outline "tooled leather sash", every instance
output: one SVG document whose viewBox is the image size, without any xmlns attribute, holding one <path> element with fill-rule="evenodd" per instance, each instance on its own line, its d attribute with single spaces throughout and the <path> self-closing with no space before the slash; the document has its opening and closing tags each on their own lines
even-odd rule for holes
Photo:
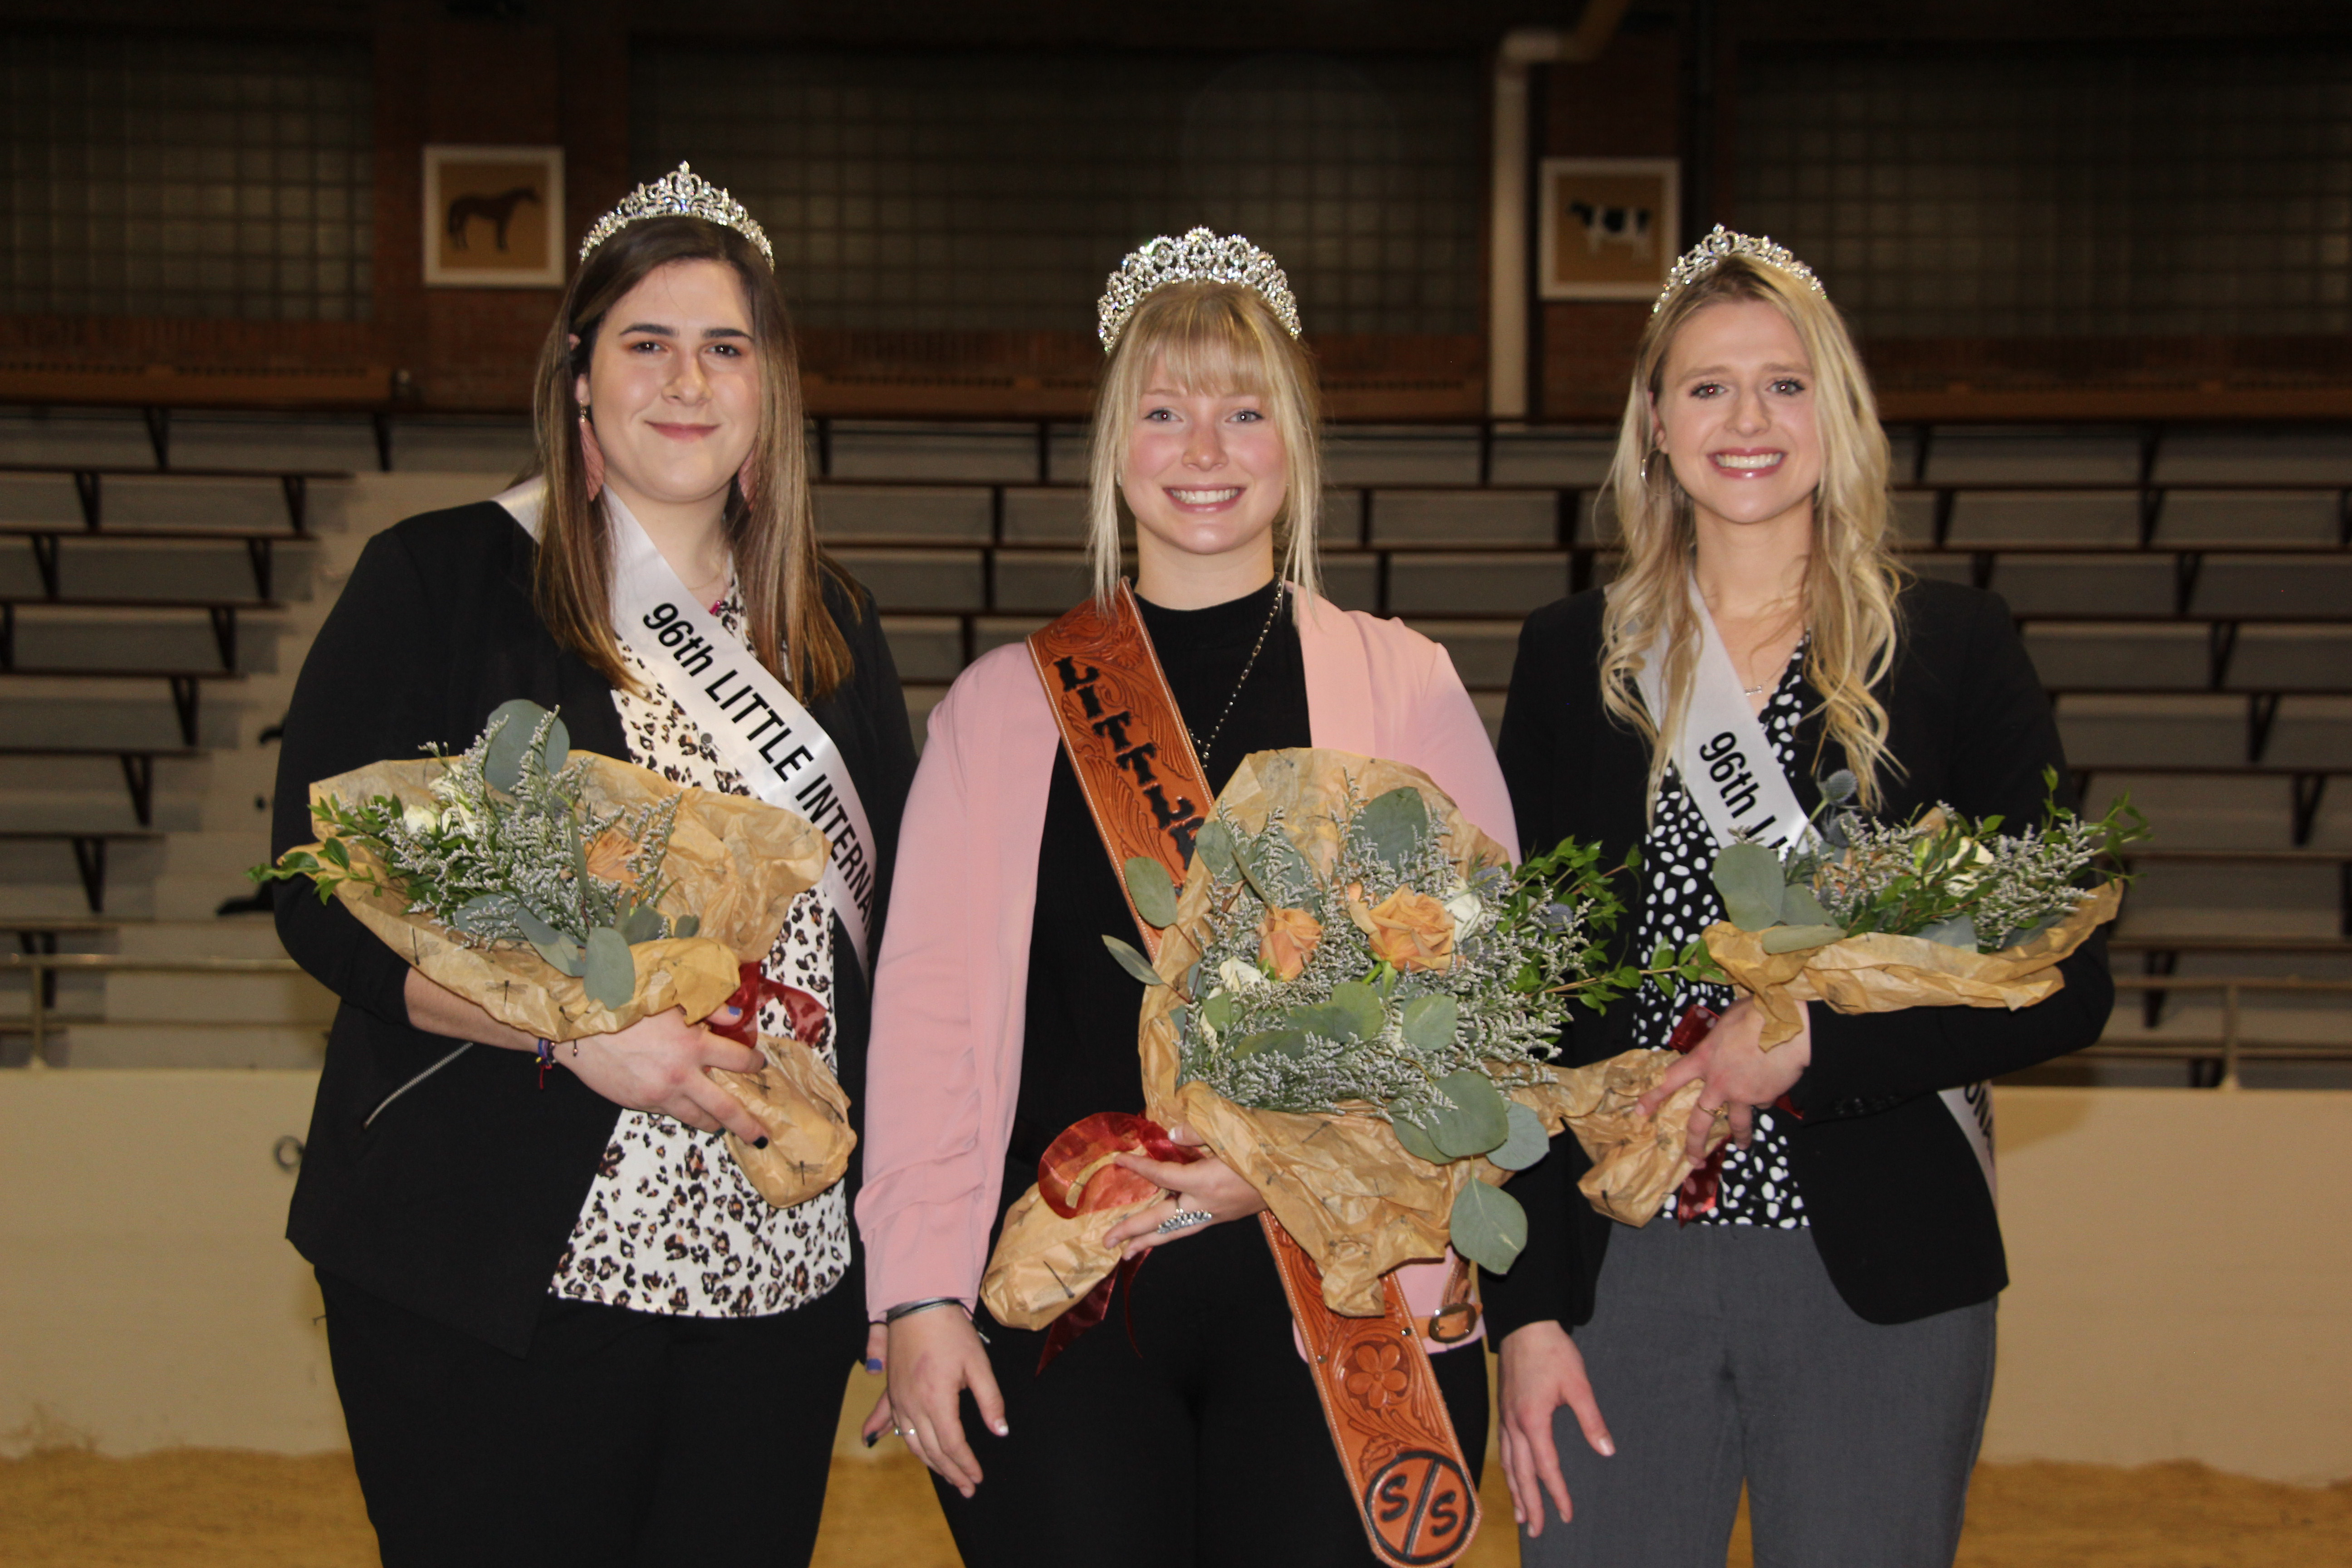
<svg viewBox="0 0 2352 1568">
<path fill-rule="evenodd" d="M 1261 1216 L 1335 1446 L 1375 1554 L 1393 1568 L 1441 1568 L 1459 1557 L 1475 1535 L 1479 1515 L 1476 1495 L 1416 1324 L 1393 1276 L 1383 1280 L 1386 1311 L 1379 1318 L 1346 1318 L 1327 1308 L 1315 1262 L 1268 1213 Z M 1122 581 L 1107 614 L 1089 600 L 1029 637 L 1028 647 L 1071 763 L 1125 897 L 1127 860 L 1142 856 L 1160 862 L 1180 886 L 1213 795 L 1129 590 Z M 1135 923 L 1147 952 L 1157 957 L 1161 934 L 1136 914 Z"/>
</svg>

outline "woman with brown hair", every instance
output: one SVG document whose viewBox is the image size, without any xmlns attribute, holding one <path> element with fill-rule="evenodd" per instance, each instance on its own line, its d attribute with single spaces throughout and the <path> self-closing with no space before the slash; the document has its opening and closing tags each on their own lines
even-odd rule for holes
<svg viewBox="0 0 2352 1568">
<path fill-rule="evenodd" d="M 1143 988 L 1105 950 L 1105 934 L 1137 934 L 1093 801 L 1107 771 L 1147 791 L 1170 773 L 1196 782 L 1151 798 L 1181 839 L 1247 753 L 1310 744 L 1402 761 L 1426 772 L 1482 828 L 1508 842 L 1509 810 L 1481 723 L 1444 649 L 1397 623 L 1339 609 L 1317 594 L 1315 522 L 1321 488 L 1315 374 L 1282 269 L 1245 239 L 1198 231 L 1146 244 L 1112 277 L 1098 314 L 1107 361 L 1093 427 L 1091 510 L 1096 595 L 1039 637 L 1073 629 L 1070 679 L 1084 684 L 1108 665 L 1083 640 L 1097 632 L 1153 671 L 1157 703 L 1138 689 L 1077 732 L 1045 689 L 1031 647 L 1007 646 L 974 663 L 936 710 L 908 812 L 901 901 L 879 969 L 860 1228 L 868 1247 L 867 1310 L 887 1327 L 888 1391 L 867 1431 L 895 1430 L 930 1468 L 965 1563 L 1066 1568 L 1113 1559 L 1142 1568 L 1354 1565 L 1373 1561 L 1355 1489 L 1336 1452 L 1249 1184 L 1214 1156 L 1186 1164 L 1119 1156 L 1170 1195 L 1108 1232 L 1109 1244 L 1152 1256 L 1108 1300 L 1109 1320 L 1075 1338 L 1003 1326 L 979 1303 L 982 1272 L 1005 1208 L 1036 1179 L 1041 1156 L 1063 1130 L 1094 1114 L 1144 1110 L 1137 1028 Z M 1486 1411 L 1483 1357 L 1457 1333 L 1433 1355 L 1435 1388 L 1475 1464 Z M 1436 1310 L 1450 1271 L 1443 1261 L 1401 1271 L 1417 1319 Z M 1135 584 L 1121 582 L 1121 505 L 1134 519 Z M 1087 747 L 1097 737 L 1119 749 L 1108 771 Z"/>
<path fill-rule="evenodd" d="M 289 1233 L 318 1271 L 336 1382 L 369 1509 L 387 1564 L 664 1564 L 709 1555 L 774 1565 L 804 1563 L 814 1543 L 840 1396 L 865 1338 L 843 1185 L 785 1211 L 766 1205 L 724 1148 L 727 1131 L 764 1145 L 761 1127 L 705 1070 L 756 1070 L 760 1052 L 671 1013 L 558 1047 L 519 1034 L 412 969 L 337 904 L 287 898 L 278 914 L 286 948 L 340 997 Z M 538 458 L 526 480 L 496 500 L 410 519 L 371 541 L 306 660 L 287 721 L 276 805 L 276 848 L 308 840 L 307 784 L 376 760 L 467 746 L 501 702 L 524 697 L 562 713 L 575 749 L 631 760 L 683 784 L 762 797 L 815 820 L 834 847 L 825 879 L 796 900 L 763 967 L 766 981 L 809 994 L 828 1016 L 817 1045 L 856 1106 L 862 1098 L 868 968 L 913 755 L 904 703 L 870 597 L 821 553 L 813 530 L 793 344 L 764 234 L 738 204 L 684 167 L 635 193 L 591 231 L 542 354 L 536 393 Z M 781 998 L 765 998 L 761 1031 L 791 1036 Z"/>
<path fill-rule="evenodd" d="M 1677 1568 L 1721 1563 L 1745 1484 L 1759 1563 L 1860 1568 L 1950 1563 L 1992 1379 L 1995 1297 L 2007 1281 L 1993 1199 L 1988 1079 L 2095 1041 L 2113 1003 L 2102 937 L 2095 934 L 2063 963 L 2063 991 L 2016 1014 L 1946 1006 L 1854 1017 L 1813 1008 L 1797 1037 L 1764 1051 L 1757 1004 L 1716 985 L 1670 997 L 1650 988 L 1571 1023 L 1561 1060 L 1575 1065 L 1692 1039 L 1684 1010 L 1699 1002 L 1721 1016 L 1644 1101 L 1649 1110 L 1693 1078 L 1706 1084 L 1685 1133 L 1695 1161 L 1722 1122 L 1733 1134 L 1715 1182 L 1688 1184 L 1647 1226 L 1624 1228 L 1598 1215 L 1575 1191 L 1588 1163 L 1571 1137 L 1511 1183 L 1529 1217 L 1529 1244 L 1509 1273 L 1486 1280 L 1490 1330 L 1500 1341 L 1500 1448 L 1529 1563 Z M 1607 866 L 1641 852 L 1619 957 L 1682 948 L 1724 915 L 1708 874 L 1723 844 L 1784 844 L 1821 802 L 1822 779 L 1850 770 L 1861 810 L 1905 822 L 1932 802 L 2027 828 L 2042 819 L 2047 770 L 2068 776 L 2053 711 L 2004 605 L 1993 594 L 1909 575 L 1891 553 L 1887 440 L 1845 326 L 1811 271 L 1780 246 L 1718 229 L 1676 266 L 1640 346 L 1610 484 L 1625 549 L 1613 583 L 1538 611 L 1524 627 L 1498 748 L 1526 845 L 1598 841 Z"/>
</svg>

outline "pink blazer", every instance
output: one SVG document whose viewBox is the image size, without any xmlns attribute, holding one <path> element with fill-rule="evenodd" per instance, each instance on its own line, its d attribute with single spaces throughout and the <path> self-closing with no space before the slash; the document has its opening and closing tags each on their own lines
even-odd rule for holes
<svg viewBox="0 0 2352 1568">
<path fill-rule="evenodd" d="M 932 1297 L 976 1302 L 997 1205 L 1021 1071 L 1029 948 L 1044 817 L 1058 733 L 1024 644 L 996 648 L 966 669 L 929 718 L 929 737 L 903 816 L 887 930 L 877 964 L 856 1217 L 865 1240 L 868 1315 L 877 1321 L 889 1305 Z M 1483 831 L 1516 851 L 1517 837 L 1505 782 L 1476 711 L 1443 647 L 1400 624 L 1317 601 L 1302 618 L 1300 639 L 1314 744 L 1404 763 L 1426 772 Z M 1408 1290 L 1419 1312 L 1433 1310 L 1438 1279 Z"/>
</svg>

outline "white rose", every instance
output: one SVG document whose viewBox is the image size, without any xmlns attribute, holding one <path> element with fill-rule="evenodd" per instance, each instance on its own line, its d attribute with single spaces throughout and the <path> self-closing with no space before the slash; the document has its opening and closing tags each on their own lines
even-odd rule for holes
<svg viewBox="0 0 2352 1568">
<path fill-rule="evenodd" d="M 471 835 L 478 826 L 475 815 L 463 803 L 455 803 L 442 812 L 439 818 L 440 826 L 446 830 Z"/>
<path fill-rule="evenodd" d="M 1265 974 L 1255 965 L 1240 958 L 1229 958 L 1221 963 L 1217 972 L 1219 979 L 1226 989 L 1240 992 L 1265 986 L 1270 984 Z"/>
<path fill-rule="evenodd" d="M 1458 949 L 1484 921 L 1485 912 L 1483 902 L 1477 893 L 1465 886 L 1463 890 L 1445 900 L 1444 907 L 1454 921 L 1455 929 L 1454 941 Z"/>
<path fill-rule="evenodd" d="M 1972 892 L 1981 879 L 1981 868 L 1991 865 L 1993 857 L 1979 842 L 1971 838 L 1960 840 L 1925 879 L 1939 883 L 1948 891 L 1961 896 Z"/>
<path fill-rule="evenodd" d="M 410 805 L 404 807 L 402 816 L 403 824 L 410 832 L 422 835 L 433 832 L 439 825 L 439 819 L 431 808 L 416 805 Z"/>
</svg>

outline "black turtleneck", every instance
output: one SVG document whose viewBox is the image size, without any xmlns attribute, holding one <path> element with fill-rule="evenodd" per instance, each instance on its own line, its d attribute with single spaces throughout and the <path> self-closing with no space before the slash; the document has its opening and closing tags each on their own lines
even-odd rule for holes
<svg viewBox="0 0 2352 1568">
<path fill-rule="evenodd" d="M 1056 749 L 1045 814 L 1031 941 L 1023 1064 L 1003 1200 L 1008 1205 L 1035 1180 L 1036 1163 L 1051 1141 L 1071 1123 L 1098 1111 L 1141 1111 L 1143 1105 L 1136 1038 L 1143 987 L 1118 967 L 1099 940 L 1107 933 L 1140 946 L 1121 889 L 1066 752 Z M 1143 621 L 1198 751 L 1209 740 L 1230 698 L 1232 709 L 1202 762 L 1213 791 L 1222 789 L 1242 759 L 1250 752 L 1312 744 L 1303 666 L 1295 623 L 1286 613 L 1276 620 L 1245 681 L 1240 679 L 1277 602 L 1279 588 L 1271 584 L 1241 599 L 1192 612 L 1165 609 L 1139 600 Z"/>
</svg>

